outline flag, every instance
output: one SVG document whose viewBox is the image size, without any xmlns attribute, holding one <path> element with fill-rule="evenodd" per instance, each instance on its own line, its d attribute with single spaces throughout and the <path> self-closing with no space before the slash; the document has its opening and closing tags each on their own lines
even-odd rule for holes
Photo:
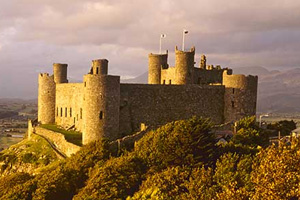
<svg viewBox="0 0 300 200">
<path fill-rule="evenodd" d="M 166 36 L 166 34 L 161 34 L 161 38 L 165 38 Z"/>
<path fill-rule="evenodd" d="M 189 33 L 187 32 L 189 31 L 184 29 L 183 32 L 185 34 Z"/>
</svg>

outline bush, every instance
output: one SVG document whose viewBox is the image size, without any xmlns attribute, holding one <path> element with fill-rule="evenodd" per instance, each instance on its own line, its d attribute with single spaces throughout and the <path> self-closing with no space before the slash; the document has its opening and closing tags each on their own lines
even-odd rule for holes
<svg viewBox="0 0 300 200">
<path fill-rule="evenodd" d="M 289 135 L 291 132 L 293 130 L 297 128 L 296 124 L 293 120 L 289 121 L 287 120 L 283 120 L 272 124 L 268 124 L 267 128 L 272 130 L 276 130 L 276 132 L 280 131 L 280 134 L 283 136 Z M 277 132 L 275 135 L 277 136 Z"/>
<path fill-rule="evenodd" d="M 131 154 L 123 156 L 119 158 L 112 158 L 106 162 L 103 166 L 99 166 L 95 167 L 95 169 L 91 171 L 91 176 L 87 182 L 87 184 L 74 198 L 74 200 L 102 199 L 125 199 L 129 195 L 131 195 L 138 190 L 140 184 L 141 184 L 143 175 L 146 171 L 146 167 L 143 163 L 143 161 L 134 154 Z"/>
<path fill-rule="evenodd" d="M 215 157 L 215 135 L 211 131 L 211 122 L 206 119 L 193 117 L 192 119 L 172 122 L 154 131 L 147 133 L 141 140 L 136 143 L 134 151 L 147 163 L 148 167 L 159 171 L 171 166 L 186 165 L 200 166 L 204 164 L 209 166 Z"/>
</svg>

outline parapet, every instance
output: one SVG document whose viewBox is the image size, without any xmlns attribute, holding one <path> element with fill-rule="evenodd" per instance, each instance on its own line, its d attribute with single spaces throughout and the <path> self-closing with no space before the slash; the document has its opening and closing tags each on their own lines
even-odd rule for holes
<svg viewBox="0 0 300 200">
<path fill-rule="evenodd" d="M 195 54 L 195 47 L 194 46 L 188 51 L 178 50 L 178 48 L 179 47 L 175 46 L 175 51 L 176 55 L 178 53 L 186 54 L 187 53 L 191 53 Z"/>
<path fill-rule="evenodd" d="M 67 69 L 68 65 L 67 64 L 55 63 L 53 65 L 53 70 L 54 80 L 56 84 L 63 83 L 68 83 L 67 76 Z"/>
<path fill-rule="evenodd" d="M 47 73 L 39 73 L 39 77 L 49 77 L 49 74 Z"/>
<path fill-rule="evenodd" d="M 239 88 L 243 89 L 250 88 L 257 88 L 258 78 L 257 76 L 248 75 L 248 76 L 240 74 L 231 74 L 229 75 L 227 74 L 227 70 L 225 70 L 223 74 L 223 85 L 227 86 L 225 87 Z"/>
<path fill-rule="evenodd" d="M 108 73 L 108 60 L 106 59 L 96 59 L 98 60 L 93 60 L 92 63 L 92 74 L 94 74 L 107 75 Z"/>
</svg>

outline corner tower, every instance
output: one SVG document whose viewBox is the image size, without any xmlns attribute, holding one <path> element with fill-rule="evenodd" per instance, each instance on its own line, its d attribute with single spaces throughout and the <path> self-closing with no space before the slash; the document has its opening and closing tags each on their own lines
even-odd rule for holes
<svg viewBox="0 0 300 200">
<path fill-rule="evenodd" d="M 120 77 L 96 73 L 97 74 L 88 74 L 84 76 L 84 83 L 83 116 L 84 121 L 83 134 L 83 145 L 88 143 L 99 139 L 103 137 L 113 140 L 117 139 L 119 135 L 119 120 L 120 98 Z M 99 65 L 94 65 L 95 61 L 93 61 L 93 66 L 95 66 L 94 70 Z M 100 67 L 98 72 L 103 72 Z M 95 62 L 98 63 L 99 60 Z M 100 63 L 102 63 L 102 59 Z"/>
<path fill-rule="evenodd" d="M 225 110 L 224 112 L 225 122 L 235 121 L 247 116 L 252 116 L 256 114 L 257 95 L 258 77 L 249 75 L 248 76 L 237 74 L 230 75 L 231 71 L 224 70 L 223 75 L 223 85 L 225 85 Z"/>
<path fill-rule="evenodd" d="M 67 76 L 67 69 L 68 65 L 67 64 L 55 63 L 53 65 L 53 70 L 54 80 L 56 84 L 64 83 L 68 83 Z"/>
<path fill-rule="evenodd" d="M 148 82 L 148 84 L 160 84 L 161 82 L 161 70 L 163 69 L 167 69 L 168 67 L 168 53 L 164 54 L 154 54 L 150 53 L 148 57 L 149 57 Z"/>
<path fill-rule="evenodd" d="M 195 51 L 195 47 L 192 47 L 189 52 L 178 50 L 177 45 L 175 48 L 175 74 L 176 78 L 175 80 L 175 84 L 181 84 L 179 85 L 186 84 L 193 84 L 193 79 L 194 61 Z"/>
<path fill-rule="evenodd" d="M 39 74 L 38 83 L 38 121 L 43 124 L 51 124 L 55 122 L 55 90 L 56 88 L 53 76 L 49 76 L 49 74 L 45 73 L 41 73 L 43 74 Z"/>
<path fill-rule="evenodd" d="M 92 63 L 92 69 L 91 74 L 95 74 L 106 75 L 108 74 L 108 60 L 106 59 L 96 59 L 98 60 L 93 60 Z"/>
</svg>

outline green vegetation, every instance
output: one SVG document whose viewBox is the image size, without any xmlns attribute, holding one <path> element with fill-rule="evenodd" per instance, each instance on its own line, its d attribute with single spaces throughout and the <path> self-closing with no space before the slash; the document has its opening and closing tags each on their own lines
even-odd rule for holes
<svg viewBox="0 0 300 200">
<path fill-rule="evenodd" d="M 299 199 L 300 173 L 299 169 L 300 163 L 300 140 L 295 138 L 288 144 L 283 144 L 279 146 L 269 145 L 265 138 L 269 135 L 255 125 L 255 118 L 245 118 L 238 123 L 238 133 L 227 144 L 217 147 L 211 123 L 205 119 L 193 118 L 188 120 L 182 120 L 170 123 L 156 130 L 148 132 L 140 141 L 136 142 L 134 149 L 117 157 L 114 150 L 106 140 L 97 141 L 85 146 L 76 154 L 69 158 L 51 164 L 43 168 L 35 175 L 24 173 L 14 173 L 0 179 L 0 199 L 42 199 L 49 200 L 63 199 L 67 200 L 122 199 L 132 200 L 143 199 L 214 199 L 218 200 L 235 199 Z M 24 156 L 25 161 L 31 160 L 31 154 Z"/>
<path fill-rule="evenodd" d="M 279 130 L 281 132 L 279 133 L 283 136 L 289 135 L 291 132 L 293 130 L 297 128 L 296 125 L 296 124 L 293 120 L 287 121 L 289 120 L 284 120 L 274 123 L 268 125 L 267 128 L 272 130 L 276 130 L 275 135 L 276 137 L 278 133 Z"/>
<path fill-rule="evenodd" d="M 82 133 L 77 131 L 69 130 L 65 130 L 61 128 L 57 127 L 57 125 L 51 124 L 43 124 L 39 126 L 41 127 L 55 132 L 56 132 L 60 133 L 64 135 L 66 140 L 69 142 L 70 142 L 79 146 L 82 146 Z"/>
<path fill-rule="evenodd" d="M 19 143 L 12 146 L 10 148 L 0 152 L 0 174 L 8 174 L 19 171 L 24 171 L 31 172 L 35 171 L 38 167 L 43 167 L 57 160 L 57 156 L 53 151 L 50 145 L 42 138 L 33 134 L 31 140 L 25 139 Z"/>
</svg>

